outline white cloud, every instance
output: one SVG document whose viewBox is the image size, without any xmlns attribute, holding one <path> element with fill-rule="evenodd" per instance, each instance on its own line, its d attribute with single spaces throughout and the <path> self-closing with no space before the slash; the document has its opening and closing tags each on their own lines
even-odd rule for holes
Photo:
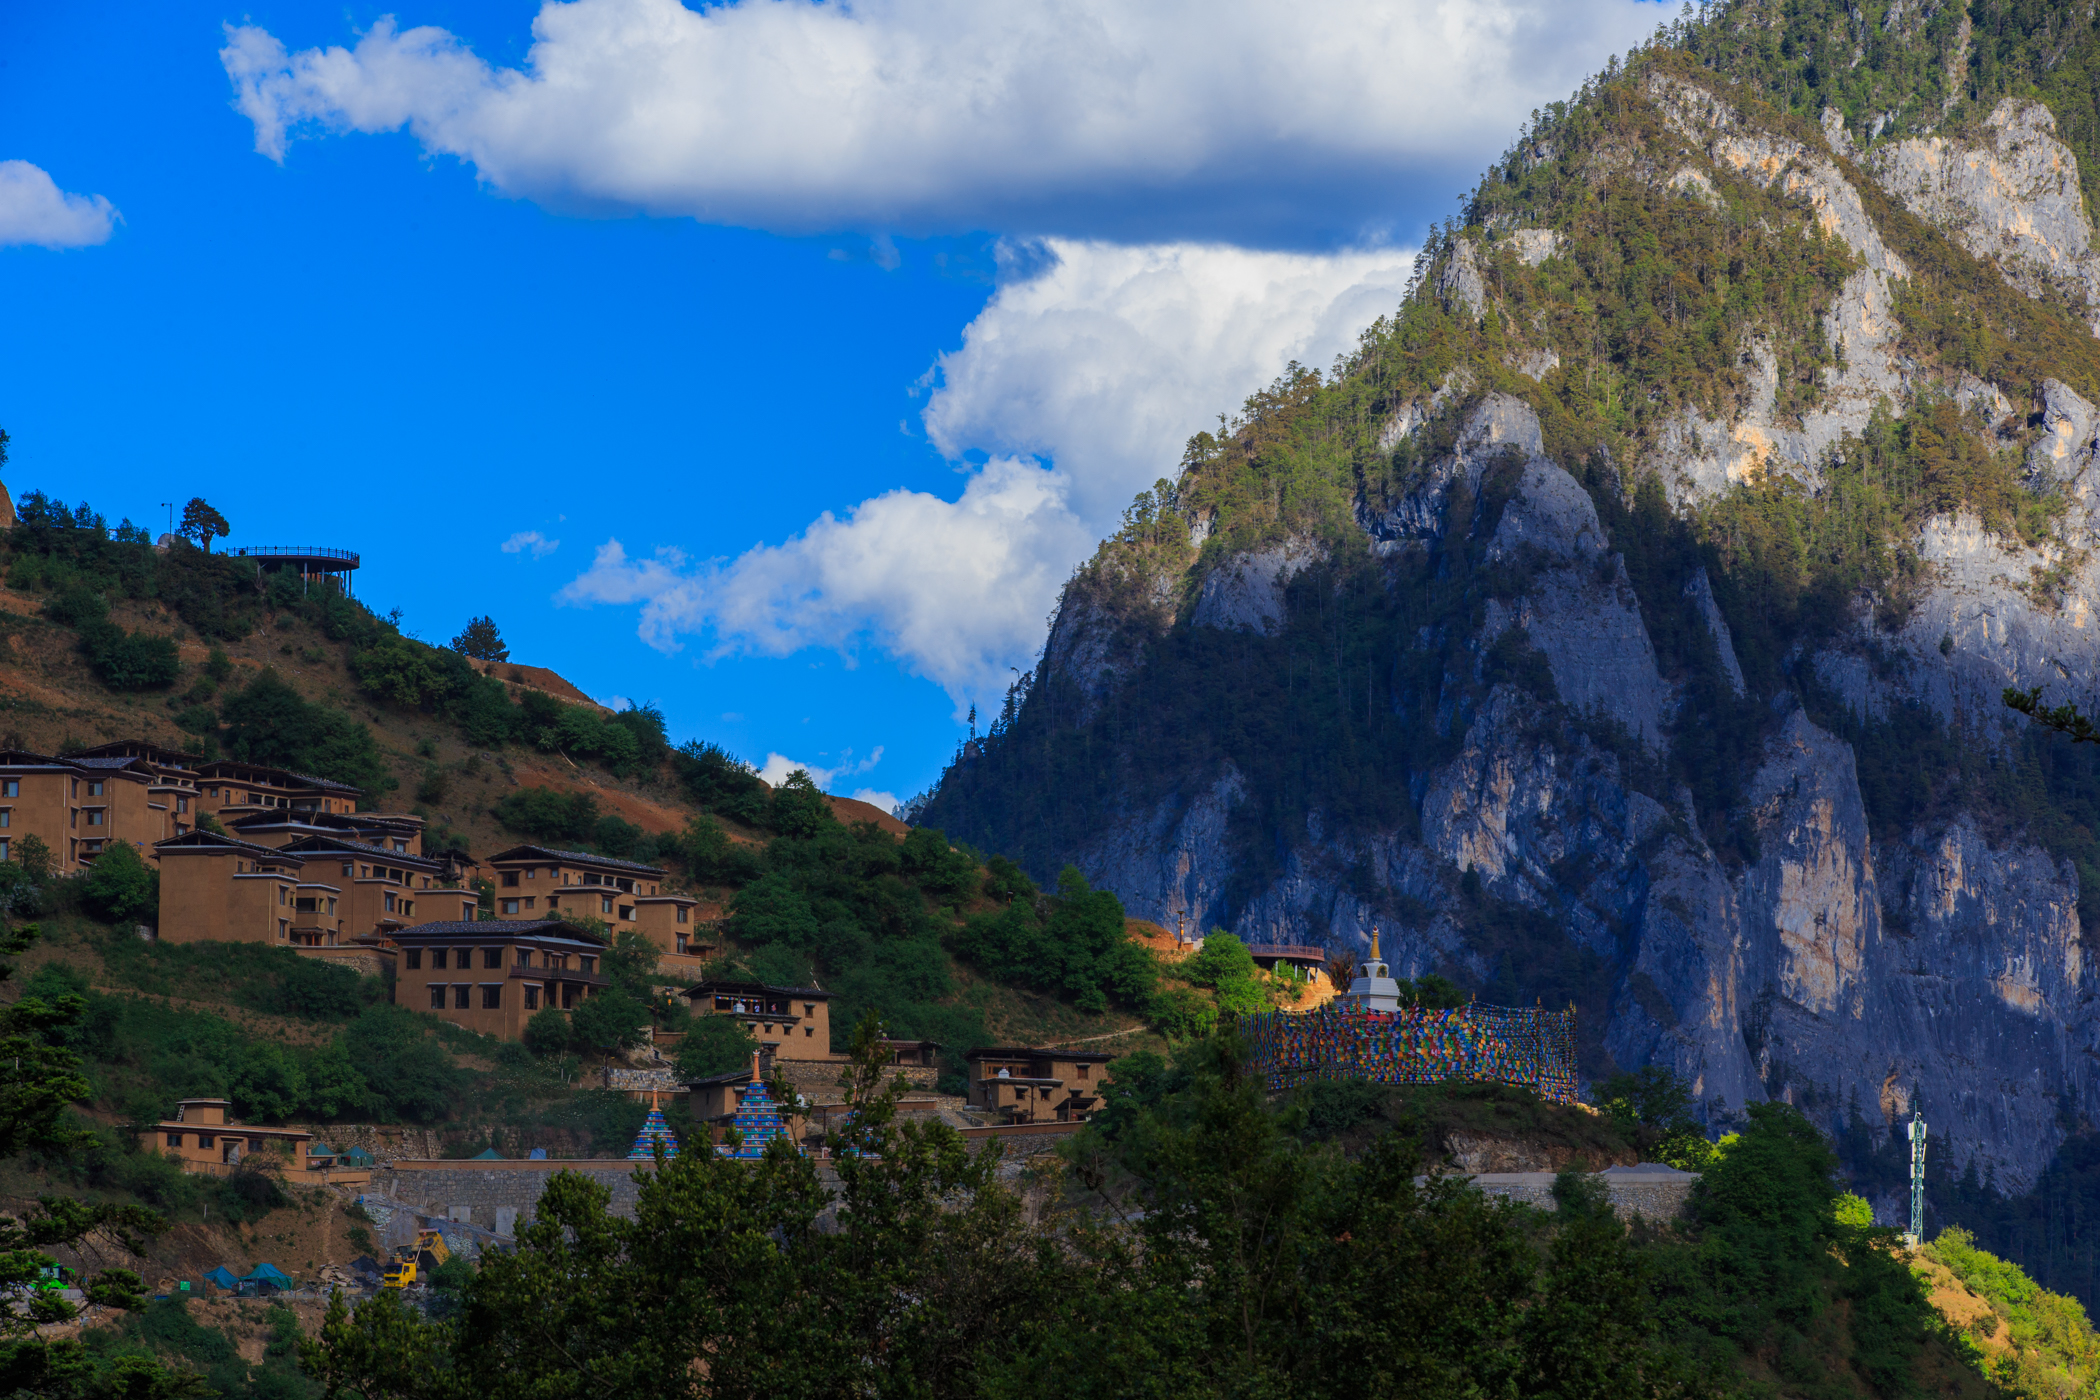
<svg viewBox="0 0 2100 1400">
<path fill-rule="evenodd" d="M 1413 258 L 1406 250 L 1319 256 L 1185 245 L 1137 248 L 1059 241 L 1047 245 L 1055 263 L 1032 280 L 1008 283 L 965 332 L 963 349 L 942 358 L 926 420 L 932 440 L 953 456 L 973 448 L 1003 452 L 969 475 L 958 501 L 901 489 L 868 500 L 841 519 L 826 512 L 799 537 L 751 550 L 733 561 L 694 565 L 674 546 L 636 560 L 614 539 L 558 597 L 572 605 L 641 603 L 641 636 L 660 650 L 676 650 L 683 634 L 708 634 L 714 655 L 750 652 L 778 656 L 816 645 L 847 652 L 868 641 L 947 689 L 959 713 L 971 701 L 996 703 L 1015 668 L 1031 665 L 1060 587 L 1137 491 L 1175 471 L 1185 438 L 1273 377 L 1290 358 L 1321 365 L 1354 344 L 1358 330 L 1397 305 Z"/>
<path fill-rule="evenodd" d="M 121 216 L 107 198 L 99 195 L 86 196 L 62 192 L 47 172 L 24 160 L 0 160 L 0 246 L 33 245 L 56 249 L 100 245 L 108 240 Z"/>
<path fill-rule="evenodd" d="M 676 0 L 545 0 L 522 68 L 492 67 L 447 30 L 379 21 L 352 45 L 297 50 L 255 25 L 229 25 L 221 59 L 261 153 L 280 160 L 300 130 L 382 132 L 408 128 L 428 153 L 459 157 L 499 192 L 565 206 L 633 209 L 771 229 L 1012 230 L 1154 240 L 1195 237 L 1270 243 L 1362 238 L 1429 195 L 1439 204 L 1509 140 L 1523 112 L 1568 93 L 1608 55 L 1646 36 L 1666 11 L 1634 0 L 1332 0 L 1314 10 L 1277 0 L 1042 0 L 1031 4 L 952 0 L 877 0 L 823 4 L 744 0 L 692 9 Z"/>
<path fill-rule="evenodd" d="M 885 749 L 878 744 L 867 758 L 855 762 L 849 750 L 837 767 L 826 767 L 795 760 L 777 752 L 769 752 L 757 775 L 771 786 L 778 788 L 797 770 L 806 771 L 819 789 L 828 792 L 843 778 L 849 778 L 871 770 L 880 763 Z M 863 789 L 852 795 L 862 800 L 870 800 L 862 795 L 869 790 Z"/>
<path fill-rule="evenodd" d="M 869 803 L 894 816 L 901 802 L 892 792 L 863 788 L 855 790 L 850 796 L 855 800 Z"/>
<path fill-rule="evenodd" d="M 500 547 L 502 552 L 515 554 L 528 551 L 534 558 L 540 558 L 557 550 L 562 542 L 558 539 L 550 540 L 537 531 L 523 531 L 512 534 Z"/>
<path fill-rule="evenodd" d="M 924 416 L 930 439 L 951 458 L 972 450 L 1050 458 L 1070 485 L 1070 505 L 1092 531 L 1106 532 L 1136 492 L 1173 473 L 1186 440 L 1277 375 L 1290 359 L 1324 368 L 1375 319 L 1398 308 L 1412 266 L 1413 249 L 1392 249 L 1320 255 L 1261 252 L 1216 245 L 1122 246 L 1051 239 L 1040 248 L 1055 264 L 1031 279 L 1006 283 L 964 333 L 962 349 L 939 358 L 939 385 Z"/>
<path fill-rule="evenodd" d="M 849 654 L 864 640 L 888 650 L 956 695 L 995 693 L 1019 639 L 1035 636 L 1068 570 L 1091 547 L 1091 536 L 1065 506 L 1063 479 L 1031 462 L 997 458 L 970 477 L 958 501 L 901 489 L 865 501 L 842 519 L 826 511 L 802 533 L 779 545 L 759 545 L 733 561 L 690 566 L 681 551 L 663 546 L 650 559 L 631 559 L 617 539 L 601 547 L 593 564 L 557 596 L 569 604 L 641 603 L 640 635 L 659 650 L 676 650 L 680 634 L 710 632 L 713 656 L 745 652 L 781 656 L 809 647 L 828 647 Z"/>
</svg>

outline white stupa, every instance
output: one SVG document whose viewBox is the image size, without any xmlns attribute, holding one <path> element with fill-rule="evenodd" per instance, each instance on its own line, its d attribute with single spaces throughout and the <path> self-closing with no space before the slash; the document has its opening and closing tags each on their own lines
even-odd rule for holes
<svg viewBox="0 0 2100 1400">
<path fill-rule="evenodd" d="M 1369 958 L 1359 965 L 1358 972 L 1342 1000 L 1360 1010 L 1395 1011 L 1399 1009 L 1399 985 L 1390 977 L 1388 967 L 1381 957 L 1378 931 L 1373 928 Z"/>
</svg>

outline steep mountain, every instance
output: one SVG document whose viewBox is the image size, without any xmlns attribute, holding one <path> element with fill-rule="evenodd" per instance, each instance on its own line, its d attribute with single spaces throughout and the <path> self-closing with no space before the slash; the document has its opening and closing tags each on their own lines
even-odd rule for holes
<svg viewBox="0 0 2100 1400">
<path fill-rule="evenodd" d="M 1575 1003 L 1589 1073 L 1660 1063 L 1685 1075 L 1715 1125 L 1779 1096 L 1886 1159 L 1894 1123 L 1921 1108 L 1941 1167 L 2016 1192 L 2032 1187 L 2070 1133 L 2100 1117 L 2100 1020 L 2082 940 L 2100 924 L 2100 765 L 2004 708 L 2007 685 L 2092 705 L 2100 672 L 2100 262 L 2088 209 L 2100 185 L 2100 17 L 2091 3 L 1736 0 L 1680 21 L 1525 129 L 1422 256 L 1410 296 L 1328 374 L 1296 365 L 1188 451 L 1066 587 L 1039 665 L 914 815 L 1046 875 L 1068 860 L 1146 919 L 1231 929 L 1247 938 L 1361 947 L 1376 926 L 1397 970 L 1451 974 L 1489 1000 Z M 1895 1220 L 1895 1181 L 1879 1180 L 1878 1209 Z"/>
</svg>

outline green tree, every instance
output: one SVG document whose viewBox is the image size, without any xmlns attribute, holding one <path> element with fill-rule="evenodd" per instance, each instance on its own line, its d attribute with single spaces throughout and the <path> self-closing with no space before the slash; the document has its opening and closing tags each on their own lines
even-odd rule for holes
<svg viewBox="0 0 2100 1400">
<path fill-rule="evenodd" d="M 449 644 L 451 649 L 468 658 L 490 662 L 506 661 L 510 654 L 492 617 L 484 615 L 470 620 L 459 634 Z"/>
<path fill-rule="evenodd" d="M 677 1072 L 687 1080 L 709 1077 L 749 1067 L 752 1055 L 758 1048 L 757 1042 L 741 1024 L 727 1016 L 704 1015 L 695 1017 L 678 1051 Z"/>
<path fill-rule="evenodd" d="M 212 507 L 202 497 L 193 497 L 184 506 L 177 532 L 181 537 L 191 540 L 208 553 L 213 539 L 230 535 L 230 526 L 225 517 Z"/>
<path fill-rule="evenodd" d="M 606 987 L 583 999 L 570 1014 L 574 1042 L 578 1049 L 606 1052 L 634 1047 L 644 1043 L 651 1020 L 647 1007 L 618 987 Z"/>
<path fill-rule="evenodd" d="M 814 837 L 828 825 L 837 823 L 828 800 L 806 771 L 797 768 L 773 793 L 769 822 L 774 830 L 786 836 L 805 838 Z"/>
<path fill-rule="evenodd" d="M 265 670 L 221 706 L 221 714 L 227 726 L 226 745 L 231 756 L 334 779 L 376 794 L 386 780 L 370 729 L 344 712 L 326 704 L 308 702 L 272 669 Z"/>
<path fill-rule="evenodd" d="M 522 1033 L 523 1042 L 533 1054 L 542 1058 L 549 1058 L 568 1053 L 575 1047 L 575 1037 L 569 1013 L 551 1005 L 542 1008 L 528 1020 Z"/>
<path fill-rule="evenodd" d="M 156 914 L 158 905 L 159 872 L 149 869 L 134 847 L 123 841 L 111 841 L 84 875 L 82 890 L 88 909 L 99 919 L 112 924 L 121 924 Z"/>
</svg>

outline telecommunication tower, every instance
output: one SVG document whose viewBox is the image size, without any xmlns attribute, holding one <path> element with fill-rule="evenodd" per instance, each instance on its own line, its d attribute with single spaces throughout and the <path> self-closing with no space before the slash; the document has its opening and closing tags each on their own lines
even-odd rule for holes
<svg viewBox="0 0 2100 1400">
<path fill-rule="evenodd" d="M 1924 1187 L 1927 1144 L 1927 1125 L 1914 1109 L 1914 1115 L 1908 1129 L 1911 1146 L 1911 1191 L 1908 1242 L 1913 1248 L 1922 1243 L 1924 1226 Z"/>
</svg>

